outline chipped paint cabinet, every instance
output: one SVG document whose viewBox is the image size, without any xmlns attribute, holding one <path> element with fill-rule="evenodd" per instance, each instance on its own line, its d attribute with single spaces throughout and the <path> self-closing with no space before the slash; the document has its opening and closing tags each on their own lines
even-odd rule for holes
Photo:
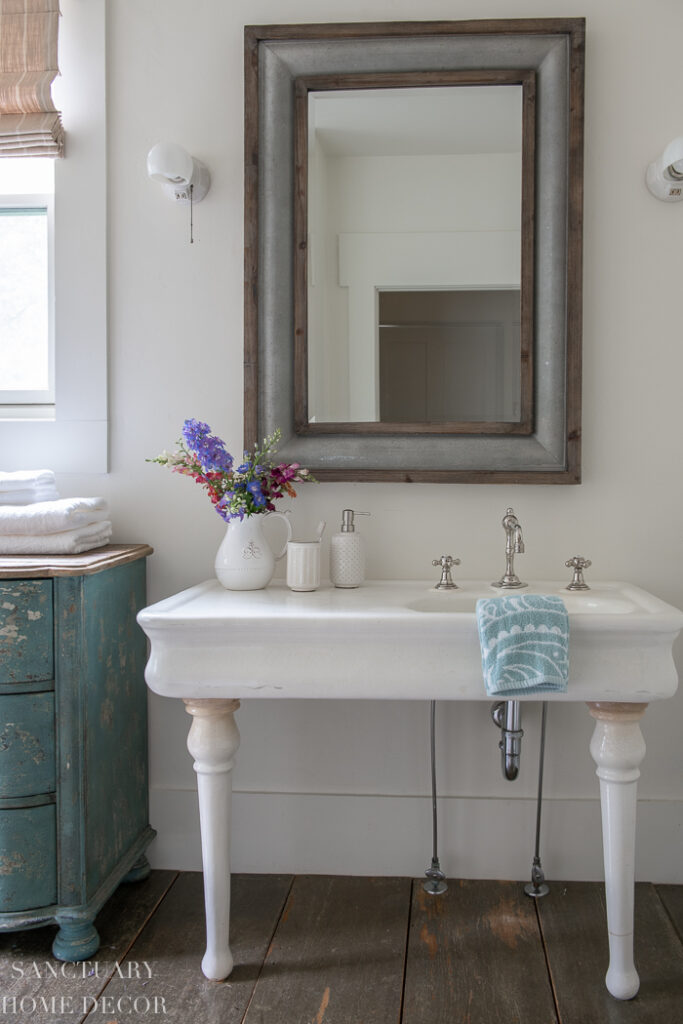
<svg viewBox="0 0 683 1024">
<path fill-rule="evenodd" d="M 0 930 L 18 930 L 55 922 L 61 926 L 53 945 L 54 956 L 64 960 L 86 959 L 98 949 L 99 939 L 92 921 L 119 882 L 143 877 L 150 870 L 143 851 L 155 834 L 148 822 L 146 686 L 143 677 L 147 646 L 135 616 L 145 604 L 145 558 L 152 550 L 145 545 L 110 545 L 81 555 L 0 558 Z"/>
</svg>

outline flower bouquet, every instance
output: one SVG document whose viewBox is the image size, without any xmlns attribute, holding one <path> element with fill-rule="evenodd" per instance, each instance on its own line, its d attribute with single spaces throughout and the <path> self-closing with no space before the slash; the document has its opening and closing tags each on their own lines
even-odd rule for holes
<svg viewBox="0 0 683 1024">
<path fill-rule="evenodd" d="M 283 556 L 291 533 L 291 526 L 283 514 L 276 511 L 274 502 L 286 496 L 296 497 L 293 484 L 313 481 L 311 474 L 297 463 L 273 463 L 281 433 L 278 429 L 265 438 L 261 446 L 255 445 L 253 453 L 243 452 L 243 461 L 238 466 L 220 438 L 212 434 L 209 425 L 190 418 L 184 422 L 176 452 L 164 452 L 149 461 L 170 467 L 172 471 L 191 477 L 205 489 L 216 511 L 229 525 L 216 559 L 216 571 L 219 581 L 228 589 L 262 589 L 273 576 L 275 560 Z M 279 553 L 273 554 L 261 531 L 261 519 L 265 513 L 281 517 L 287 526 L 287 540 Z"/>
</svg>

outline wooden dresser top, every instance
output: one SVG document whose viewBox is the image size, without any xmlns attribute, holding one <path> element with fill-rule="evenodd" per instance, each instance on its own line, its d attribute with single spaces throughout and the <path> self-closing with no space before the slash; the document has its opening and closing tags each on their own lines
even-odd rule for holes
<svg viewBox="0 0 683 1024">
<path fill-rule="evenodd" d="M 92 574 L 145 557 L 153 553 L 153 548 L 145 544 L 108 544 L 93 550 L 73 555 L 28 555 L 0 556 L 0 579 L 35 578 L 44 578 Z"/>
</svg>

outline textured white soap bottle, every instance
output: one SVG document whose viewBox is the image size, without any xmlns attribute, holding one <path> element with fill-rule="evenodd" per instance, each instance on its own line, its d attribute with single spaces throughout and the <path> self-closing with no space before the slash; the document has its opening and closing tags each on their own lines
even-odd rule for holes
<svg viewBox="0 0 683 1024">
<path fill-rule="evenodd" d="M 333 535 L 330 541 L 330 579 L 335 586 L 341 588 L 354 588 L 359 586 L 365 581 L 365 553 L 363 537 L 355 531 L 354 515 L 369 515 L 369 513 L 359 512 L 349 509 L 343 509 L 341 531 Z"/>
</svg>

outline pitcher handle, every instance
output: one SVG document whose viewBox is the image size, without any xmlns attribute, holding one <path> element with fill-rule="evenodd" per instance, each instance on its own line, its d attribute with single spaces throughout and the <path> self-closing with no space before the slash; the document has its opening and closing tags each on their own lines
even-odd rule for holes
<svg viewBox="0 0 683 1024">
<path fill-rule="evenodd" d="M 276 561 L 281 559 L 286 553 L 288 543 L 292 537 L 292 529 L 291 524 L 285 513 L 274 511 L 267 514 L 271 517 L 279 517 L 285 522 L 287 529 L 287 536 L 283 546 L 278 553 L 273 552 Z"/>
</svg>

